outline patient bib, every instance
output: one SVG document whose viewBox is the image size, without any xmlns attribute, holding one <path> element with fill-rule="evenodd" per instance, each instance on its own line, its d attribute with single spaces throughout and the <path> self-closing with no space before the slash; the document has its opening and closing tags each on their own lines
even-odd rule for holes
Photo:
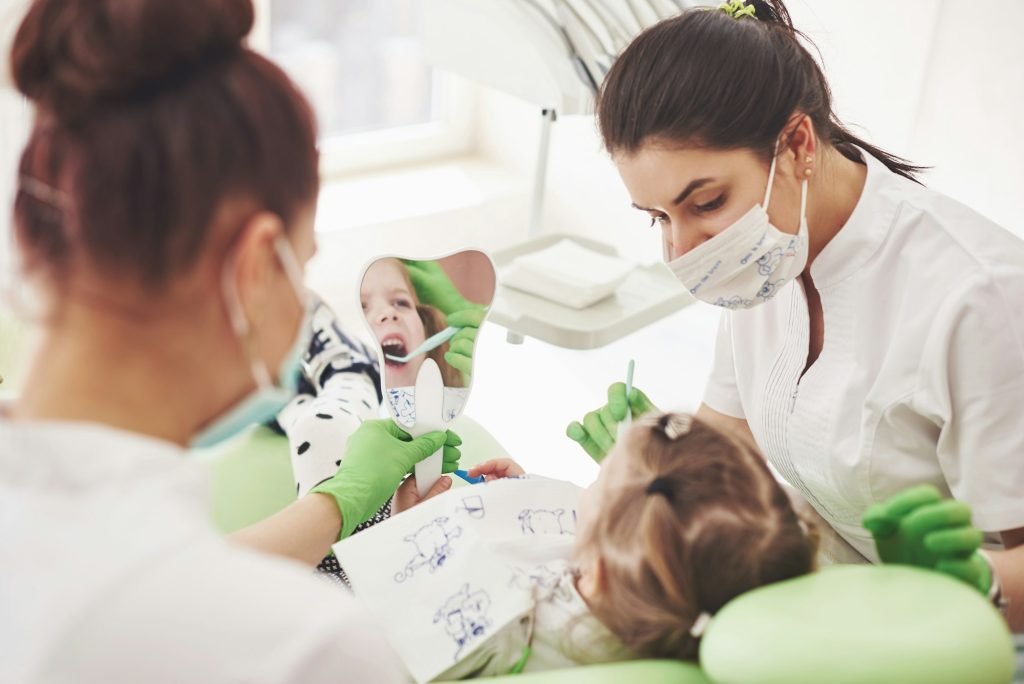
<svg viewBox="0 0 1024 684">
<path fill-rule="evenodd" d="M 466 658 L 505 627 L 529 614 L 548 580 L 561 574 L 571 553 L 576 533 L 576 507 L 581 489 L 571 483 L 543 478 L 515 478 L 456 488 L 334 545 L 335 554 L 349 576 L 354 594 L 385 629 L 392 644 L 417 682 L 427 682 Z"/>
</svg>

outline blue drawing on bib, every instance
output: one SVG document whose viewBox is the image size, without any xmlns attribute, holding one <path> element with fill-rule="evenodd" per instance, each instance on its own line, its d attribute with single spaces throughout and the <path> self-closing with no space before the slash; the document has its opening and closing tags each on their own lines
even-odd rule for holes
<svg viewBox="0 0 1024 684">
<path fill-rule="evenodd" d="M 387 388 L 388 398 L 394 415 L 399 423 L 408 428 L 413 428 L 416 424 L 415 387 Z"/>
<path fill-rule="evenodd" d="M 464 512 L 470 517 L 476 519 L 483 519 L 486 515 L 485 507 L 481 496 L 477 495 L 463 497 L 461 505 L 456 508 L 456 511 Z"/>
<path fill-rule="evenodd" d="M 525 509 L 521 511 L 518 517 L 523 535 L 574 535 L 575 521 L 575 511 L 571 511 L 571 519 L 567 519 L 566 512 L 563 508 L 553 510 L 543 509 Z"/>
<path fill-rule="evenodd" d="M 567 585 L 561 581 L 564 573 L 552 569 L 546 565 L 539 565 L 528 570 L 518 567 L 514 568 L 514 573 L 509 582 L 509 587 L 524 590 L 528 590 L 536 594 L 545 595 L 564 602 L 571 601 L 572 595 Z"/>
<path fill-rule="evenodd" d="M 411 577 L 421 568 L 428 567 L 430 572 L 434 572 L 444 564 L 452 552 L 451 540 L 461 536 L 462 528 L 457 526 L 450 530 L 447 524 L 449 519 L 445 517 L 440 517 L 422 527 L 414 533 L 405 537 L 404 541 L 411 543 L 415 548 L 415 555 L 394 577 L 395 582 L 403 582 Z"/>
<path fill-rule="evenodd" d="M 453 658 L 456 662 L 466 645 L 478 639 L 485 634 L 491 623 L 488 613 L 491 605 L 489 594 L 483 590 L 471 591 L 468 583 L 462 585 L 458 593 L 450 597 L 434 615 L 433 624 L 443 622 L 447 633 L 457 646 Z"/>
</svg>

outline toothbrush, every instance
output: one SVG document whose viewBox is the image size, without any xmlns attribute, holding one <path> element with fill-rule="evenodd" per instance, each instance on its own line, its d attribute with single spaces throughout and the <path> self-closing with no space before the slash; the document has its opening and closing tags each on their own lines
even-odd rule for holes
<svg viewBox="0 0 1024 684">
<path fill-rule="evenodd" d="M 626 415 L 625 420 L 618 425 L 616 438 L 620 437 L 625 430 L 632 422 L 632 412 L 629 400 L 633 385 L 633 379 L 635 367 L 635 360 L 630 360 L 627 367 L 626 388 Z"/>
<path fill-rule="evenodd" d="M 385 359 L 400 363 L 405 363 L 419 355 L 427 353 L 439 347 L 456 335 L 463 328 L 455 327 L 447 327 L 447 328 L 428 338 L 420 345 L 415 349 L 404 356 L 385 355 Z"/>
</svg>

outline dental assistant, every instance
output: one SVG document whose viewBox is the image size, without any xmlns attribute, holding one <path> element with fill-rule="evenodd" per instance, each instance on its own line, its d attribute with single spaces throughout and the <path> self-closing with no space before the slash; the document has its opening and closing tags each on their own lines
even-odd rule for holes
<svg viewBox="0 0 1024 684">
<path fill-rule="evenodd" d="M 617 60 L 603 85 L 598 110 L 602 137 L 635 204 L 663 234 L 667 265 L 697 299 L 724 308 L 713 367 L 699 416 L 752 438 L 777 470 L 866 560 L 880 560 L 866 525 L 883 525 L 904 534 L 918 516 L 973 516 L 973 525 L 996 539 L 1001 548 L 977 555 L 966 537 L 944 558 L 924 539 L 916 563 L 962 578 L 1005 608 L 1011 628 L 1024 631 L 1024 257 L 1024 242 L 970 209 L 920 184 L 919 168 L 853 136 L 833 113 L 827 80 L 799 37 L 782 2 L 727 2 L 723 8 L 689 10 L 642 33 Z M 606 453 L 626 412 L 625 389 L 620 383 L 609 390 L 609 403 L 567 430 L 596 459 Z M 891 509 L 881 523 L 872 508 L 908 486 L 926 484 L 970 507 L 935 501 L 914 510 Z M 634 414 L 652 409 L 642 391 L 628 397 Z"/>
<path fill-rule="evenodd" d="M 186 447 L 217 442 L 274 415 L 292 395 L 305 321 L 304 263 L 315 253 L 313 222 L 318 186 L 315 126 L 309 106 L 283 72 L 244 44 L 254 20 L 250 0 L 34 1 L 16 36 L 11 59 L 15 84 L 35 106 L 34 126 L 20 163 L 15 228 L 23 280 L 42 299 L 42 339 L 20 398 L 0 416 L 0 681 L 295 682 L 398 682 L 406 677 L 383 635 L 348 595 L 313 577 L 310 569 L 340 536 L 345 536 L 389 499 L 412 466 L 446 444 L 444 432 L 410 440 L 389 422 L 368 421 L 353 435 L 338 473 L 281 513 L 225 541 L 209 525 L 206 472 L 186 461 Z"/>
</svg>

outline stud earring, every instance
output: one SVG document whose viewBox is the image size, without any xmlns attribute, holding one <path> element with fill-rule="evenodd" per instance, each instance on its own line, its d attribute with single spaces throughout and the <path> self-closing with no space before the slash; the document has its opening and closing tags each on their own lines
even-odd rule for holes
<svg viewBox="0 0 1024 684">
<path fill-rule="evenodd" d="M 806 167 L 804 172 L 806 176 L 810 176 L 812 173 L 812 169 L 808 167 L 807 169 Z"/>
<path fill-rule="evenodd" d="M 813 161 L 813 157 L 809 155 L 808 154 L 805 158 L 805 163 L 809 164 Z"/>
</svg>

